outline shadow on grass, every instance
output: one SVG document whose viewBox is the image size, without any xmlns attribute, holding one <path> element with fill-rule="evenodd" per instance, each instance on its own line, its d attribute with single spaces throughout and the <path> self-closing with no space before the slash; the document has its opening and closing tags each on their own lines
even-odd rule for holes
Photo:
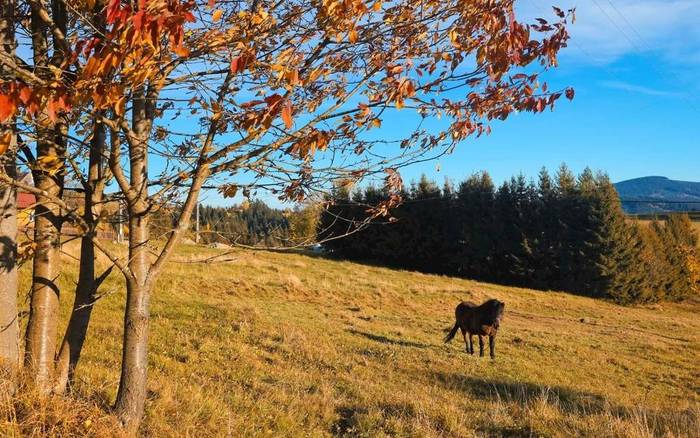
<svg viewBox="0 0 700 438">
<path fill-rule="evenodd" d="M 358 423 L 358 416 L 367 413 L 366 409 L 355 407 L 344 406 L 336 408 L 336 412 L 338 418 L 331 426 L 330 431 L 334 437 L 350 437 L 359 435 L 357 429 Z"/>
<path fill-rule="evenodd" d="M 430 347 L 429 345 L 410 341 L 406 341 L 398 339 L 393 339 L 385 336 L 361 331 L 353 329 L 348 329 L 347 331 L 352 334 L 361 336 L 373 341 L 385 344 L 397 345 L 399 346 L 417 348 L 424 349 Z"/>
<path fill-rule="evenodd" d="M 555 406 L 563 412 L 567 413 L 588 415 L 621 410 L 611 405 L 602 395 L 565 387 L 541 385 L 528 382 L 520 382 L 502 379 L 492 379 L 462 375 L 457 373 L 441 372 L 431 372 L 431 378 L 439 384 L 450 390 L 460 390 L 476 398 L 493 402 L 514 402 L 524 406 L 536 402 L 544 401 L 548 404 Z"/>
</svg>

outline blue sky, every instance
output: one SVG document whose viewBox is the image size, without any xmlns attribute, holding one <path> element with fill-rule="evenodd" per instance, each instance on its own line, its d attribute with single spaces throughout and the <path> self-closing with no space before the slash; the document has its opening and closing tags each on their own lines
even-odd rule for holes
<svg viewBox="0 0 700 438">
<path fill-rule="evenodd" d="M 494 122 L 492 135 L 469 140 L 460 145 L 453 154 L 437 161 L 415 165 L 401 170 L 405 182 L 417 180 L 423 172 L 440 183 L 447 177 L 457 182 L 475 171 L 487 170 L 498 184 L 518 172 L 534 178 L 543 165 L 553 171 L 564 161 L 577 173 L 587 166 L 607 172 L 613 181 L 651 175 L 662 175 L 673 179 L 700 181 L 700 80 L 700 4 L 700 0 L 519 0 L 518 19 L 530 23 L 537 17 L 552 18 L 552 3 L 564 9 L 576 7 L 577 22 L 569 28 L 573 38 L 560 57 L 560 66 L 544 74 L 543 78 L 553 88 L 575 87 L 576 97 L 572 103 L 562 98 L 554 112 L 538 114 L 518 114 L 503 122 Z M 391 113 L 383 122 L 381 135 L 390 138 L 400 137 L 410 115 L 403 111 Z M 209 190 L 203 197 L 203 203 L 228 205 L 240 199 L 225 199 Z M 258 193 L 258 197 L 277 207 L 283 206 L 274 196 Z"/>
<path fill-rule="evenodd" d="M 521 114 L 493 125 L 492 135 L 464 142 L 453 154 L 434 163 L 417 165 L 402 172 L 405 180 L 417 179 L 422 172 L 439 181 L 447 177 L 458 181 L 474 171 L 487 170 L 497 183 L 519 172 L 534 177 L 543 164 L 553 170 L 563 161 L 577 172 L 587 166 L 606 171 L 614 181 L 650 175 L 662 175 L 675 179 L 700 181 L 700 84 L 697 80 L 700 75 L 700 4 L 698 0 L 582 0 L 557 2 L 560 7 L 577 6 L 577 21 L 570 29 L 572 41 L 560 58 L 560 68 L 545 73 L 546 81 L 555 86 L 574 86 L 577 97 L 572 103 L 562 99 L 554 111 L 537 115 Z M 550 15 L 546 0 L 521 0 L 520 18 Z"/>
</svg>

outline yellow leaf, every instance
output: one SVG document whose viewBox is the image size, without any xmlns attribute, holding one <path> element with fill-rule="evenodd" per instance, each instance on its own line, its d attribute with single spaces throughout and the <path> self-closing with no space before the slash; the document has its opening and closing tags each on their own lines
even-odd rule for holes
<svg viewBox="0 0 700 438">
<path fill-rule="evenodd" d="M 9 148 L 12 140 L 12 133 L 11 131 L 7 131 L 2 135 L 0 137 L 0 155 L 4 154 Z"/>
<path fill-rule="evenodd" d="M 45 155 L 37 158 L 38 169 L 47 173 L 52 176 L 57 174 L 63 167 L 63 161 L 58 157 L 54 155 Z"/>
<path fill-rule="evenodd" d="M 315 68 L 309 75 L 308 81 L 311 82 L 312 82 L 319 78 L 322 72 L 321 68 Z"/>
<path fill-rule="evenodd" d="M 212 20 L 215 22 L 219 21 L 221 18 L 223 14 L 223 11 L 220 9 L 218 9 L 214 11 L 212 15 Z"/>
<path fill-rule="evenodd" d="M 231 198 L 236 196 L 238 190 L 238 186 L 233 184 L 231 185 L 227 185 L 221 188 L 220 190 L 222 194 L 225 198 Z"/>
<path fill-rule="evenodd" d="M 115 114 L 120 117 L 124 115 L 125 111 L 125 105 L 126 101 L 125 96 L 121 96 L 117 101 L 114 107 Z"/>
</svg>

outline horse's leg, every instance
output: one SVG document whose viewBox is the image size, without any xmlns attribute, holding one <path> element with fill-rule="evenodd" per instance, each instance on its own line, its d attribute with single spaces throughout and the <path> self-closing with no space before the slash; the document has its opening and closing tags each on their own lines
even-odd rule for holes
<svg viewBox="0 0 700 438">
<path fill-rule="evenodd" d="M 469 333 L 469 353 L 473 355 L 474 353 L 473 338 L 473 334 L 471 333 Z"/>
<path fill-rule="evenodd" d="M 467 351 L 468 353 L 469 349 L 469 346 L 467 340 L 466 334 L 466 330 L 464 328 L 460 327 L 462 335 L 463 335 L 464 340 Z"/>
<path fill-rule="evenodd" d="M 495 336 L 490 334 L 489 339 L 490 355 L 492 359 L 495 359 Z"/>
<path fill-rule="evenodd" d="M 483 357 L 484 355 L 484 344 L 483 337 L 482 335 L 478 335 L 479 341 L 480 353 L 480 357 Z"/>
</svg>

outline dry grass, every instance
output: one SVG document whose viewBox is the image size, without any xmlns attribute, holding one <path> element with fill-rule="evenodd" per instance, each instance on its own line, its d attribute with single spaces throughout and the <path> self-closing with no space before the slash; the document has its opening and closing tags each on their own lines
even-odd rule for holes
<svg viewBox="0 0 700 438">
<path fill-rule="evenodd" d="M 239 252 L 231 263 L 213 264 L 171 263 L 158 284 L 153 300 L 152 352 L 147 413 L 142 433 L 149 436 L 541 436 L 700 437 L 700 304 L 671 304 L 630 308 L 561 293 L 509 288 L 445 277 L 391 270 L 294 254 Z M 97 304 L 74 397 L 78 400 L 55 399 L 36 407 L 31 396 L 3 402 L 2 412 L 8 434 L 100 435 L 111 420 L 105 411 L 117 391 L 123 289 L 119 275 L 113 272 L 102 292 L 115 291 Z M 445 346 L 441 340 L 453 320 L 454 306 L 462 299 L 482 300 L 490 296 L 506 301 L 506 317 L 497 346 L 497 361 L 467 355 L 458 339 Z M 183 262 L 215 254 L 217 250 L 183 247 L 175 257 Z M 67 268 L 61 281 L 69 291 L 76 272 Z M 73 297 L 64 296 L 63 311 L 66 315 Z M 72 420 L 67 422 L 49 412 L 62 412 Z M 22 271 L 24 290 L 28 287 L 28 271 Z"/>
<path fill-rule="evenodd" d="M 699 236 L 700 234 L 700 220 L 695 220 L 695 218 L 692 222 L 692 226 L 695 231 Z M 652 223 L 654 221 L 645 219 L 640 219 L 642 220 L 638 220 L 638 222 L 644 225 L 648 225 Z"/>
</svg>

